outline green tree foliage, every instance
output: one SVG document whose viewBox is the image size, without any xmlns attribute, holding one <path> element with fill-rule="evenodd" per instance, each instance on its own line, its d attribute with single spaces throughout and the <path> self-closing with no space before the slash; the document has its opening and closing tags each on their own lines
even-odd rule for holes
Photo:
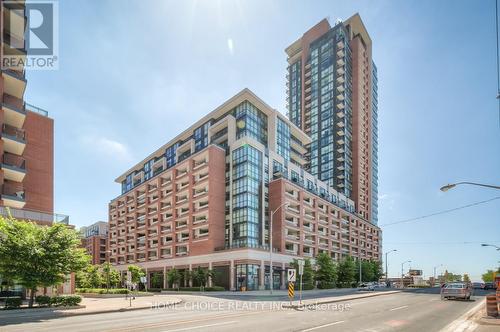
<svg viewBox="0 0 500 332">
<path fill-rule="evenodd" d="M 154 288 L 163 288 L 163 273 L 159 272 L 161 273 L 155 272 L 157 273 L 153 273 L 151 279 L 151 287 Z"/>
<path fill-rule="evenodd" d="M 179 287 L 179 283 L 181 279 L 181 275 L 179 271 L 177 269 L 173 268 L 174 269 L 170 269 L 167 273 L 167 280 L 171 288 L 172 287 L 177 286 L 178 289 Z"/>
<path fill-rule="evenodd" d="M 131 275 L 131 279 L 132 283 L 138 284 L 140 282 L 140 278 L 146 275 L 145 274 L 144 270 L 140 267 L 135 265 L 129 265 L 128 267 L 128 271 L 130 271 Z"/>
<path fill-rule="evenodd" d="M 374 275 L 373 266 L 371 262 L 366 260 L 362 260 L 361 263 L 361 270 L 362 282 L 369 282 L 374 281 Z M 356 270 L 357 272 L 356 281 L 359 281 L 359 261 L 356 262 L 357 267 Z"/>
<path fill-rule="evenodd" d="M 482 280 L 485 282 L 492 282 L 494 281 L 493 276 L 495 271 L 493 270 L 487 270 L 487 272 L 483 274 L 482 275 Z M 500 274 L 500 268 L 498 268 L 497 273 L 498 274 Z"/>
<path fill-rule="evenodd" d="M 318 288 L 326 289 L 335 287 L 337 279 L 337 272 L 336 267 L 331 257 L 326 253 L 321 253 L 316 256 L 316 271 L 315 276 L 318 283 Z"/>
<path fill-rule="evenodd" d="M 355 278 L 357 274 L 356 269 L 356 263 L 351 256 L 347 256 L 340 260 L 337 267 L 337 282 L 338 286 L 343 287 L 352 287 L 356 282 Z"/>
<path fill-rule="evenodd" d="M 470 278 L 468 274 L 464 274 L 462 280 L 467 283 L 470 283 L 471 282 Z"/>
<path fill-rule="evenodd" d="M 50 287 L 63 283 L 72 272 L 77 272 L 88 266 L 90 259 L 83 248 L 79 248 L 81 242 L 76 231 L 62 224 L 55 224 L 51 226 L 42 226 L 26 221 L 20 221 L 10 218 L 0 217 L 0 272 L 6 279 L 13 280 L 30 290 L 30 296 L 29 307 L 33 306 L 35 293 L 38 287 Z"/>
<path fill-rule="evenodd" d="M 302 277 L 303 289 L 313 289 L 314 287 L 314 276 L 315 278 L 314 272 L 310 259 L 305 259 L 304 262 L 304 269 Z M 298 276 L 299 268 L 297 259 L 294 259 L 290 264 L 292 268 L 296 269 Z M 296 280 L 299 282 L 299 275 Z"/>
</svg>

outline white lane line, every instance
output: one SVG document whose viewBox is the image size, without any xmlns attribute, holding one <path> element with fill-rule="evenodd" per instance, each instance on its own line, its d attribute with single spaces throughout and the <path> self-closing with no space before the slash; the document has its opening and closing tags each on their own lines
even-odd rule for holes
<svg viewBox="0 0 500 332">
<path fill-rule="evenodd" d="M 210 324 L 203 325 L 191 327 L 176 329 L 163 331 L 166 332 L 185 331 L 196 329 L 205 328 L 209 327 L 225 325 L 237 323 L 239 321 L 230 321 L 226 322 Z"/>
<path fill-rule="evenodd" d="M 406 306 L 402 306 L 390 309 L 390 311 L 393 311 L 403 309 L 408 307 L 408 305 L 404 305 Z"/>
<path fill-rule="evenodd" d="M 334 325 L 339 324 L 344 322 L 346 321 L 339 321 L 335 322 L 314 327 L 300 331 L 303 332 L 312 331 L 318 329 Z"/>
</svg>

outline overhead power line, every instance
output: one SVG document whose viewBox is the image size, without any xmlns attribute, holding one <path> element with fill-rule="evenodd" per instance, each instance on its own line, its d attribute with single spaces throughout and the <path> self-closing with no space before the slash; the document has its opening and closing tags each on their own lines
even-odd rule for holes
<svg viewBox="0 0 500 332">
<path fill-rule="evenodd" d="M 496 200 L 500 199 L 500 196 L 498 196 L 490 199 L 477 202 L 458 207 L 441 211 L 413 218 L 407 219 L 402 220 L 390 223 L 379 225 L 382 226 L 389 226 L 403 223 L 407 223 L 417 221 L 435 216 L 444 214 L 464 209 L 482 204 L 483 204 Z"/>
</svg>

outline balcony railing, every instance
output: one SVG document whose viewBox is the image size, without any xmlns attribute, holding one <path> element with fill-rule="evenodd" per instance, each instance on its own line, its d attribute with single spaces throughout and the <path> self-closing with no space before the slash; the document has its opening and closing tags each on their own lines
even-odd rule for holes
<svg viewBox="0 0 500 332">
<path fill-rule="evenodd" d="M 12 154 L 8 153 L 4 153 L 2 160 L 2 164 L 24 171 L 26 169 L 25 166 L 25 159 L 19 156 Z"/>
<path fill-rule="evenodd" d="M 53 214 L 36 211 L 4 207 L 0 207 L 0 215 L 7 217 L 11 216 L 16 219 L 22 220 L 39 221 L 53 223 L 60 223 L 68 225 L 69 223 L 69 216 L 60 214 Z"/>
<path fill-rule="evenodd" d="M 25 143 L 25 131 L 22 129 L 20 129 L 10 125 L 4 124 L 2 127 L 2 133 L 3 135 L 21 142 Z"/>
<path fill-rule="evenodd" d="M 45 110 L 35 106 L 28 103 L 25 103 L 25 109 L 28 111 L 36 113 L 46 117 L 48 117 L 48 112 Z"/>
</svg>

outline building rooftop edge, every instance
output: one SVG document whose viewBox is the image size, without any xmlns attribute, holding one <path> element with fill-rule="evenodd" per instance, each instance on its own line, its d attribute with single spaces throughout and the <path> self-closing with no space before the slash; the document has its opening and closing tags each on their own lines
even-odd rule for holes
<svg viewBox="0 0 500 332">
<path fill-rule="evenodd" d="M 126 175 L 143 167 L 143 164 L 154 157 L 159 157 L 163 155 L 167 147 L 182 139 L 195 129 L 203 124 L 213 118 L 217 118 L 217 113 L 221 113 L 219 116 L 246 100 L 260 104 L 261 105 L 254 105 L 258 108 L 265 108 L 268 112 L 273 112 L 292 127 L 294 131 L 302 135 L 302 139 L 310 141 L 310 137 L 295 125 L 283 114 L 270 106 L 253 92 L 249 88 L 245 88 L 234 95 L 186 129 L 150 154 L 123 173 L 115 179 L 115 182 L 120 183 L 125 179 Z"/>
</svg>

